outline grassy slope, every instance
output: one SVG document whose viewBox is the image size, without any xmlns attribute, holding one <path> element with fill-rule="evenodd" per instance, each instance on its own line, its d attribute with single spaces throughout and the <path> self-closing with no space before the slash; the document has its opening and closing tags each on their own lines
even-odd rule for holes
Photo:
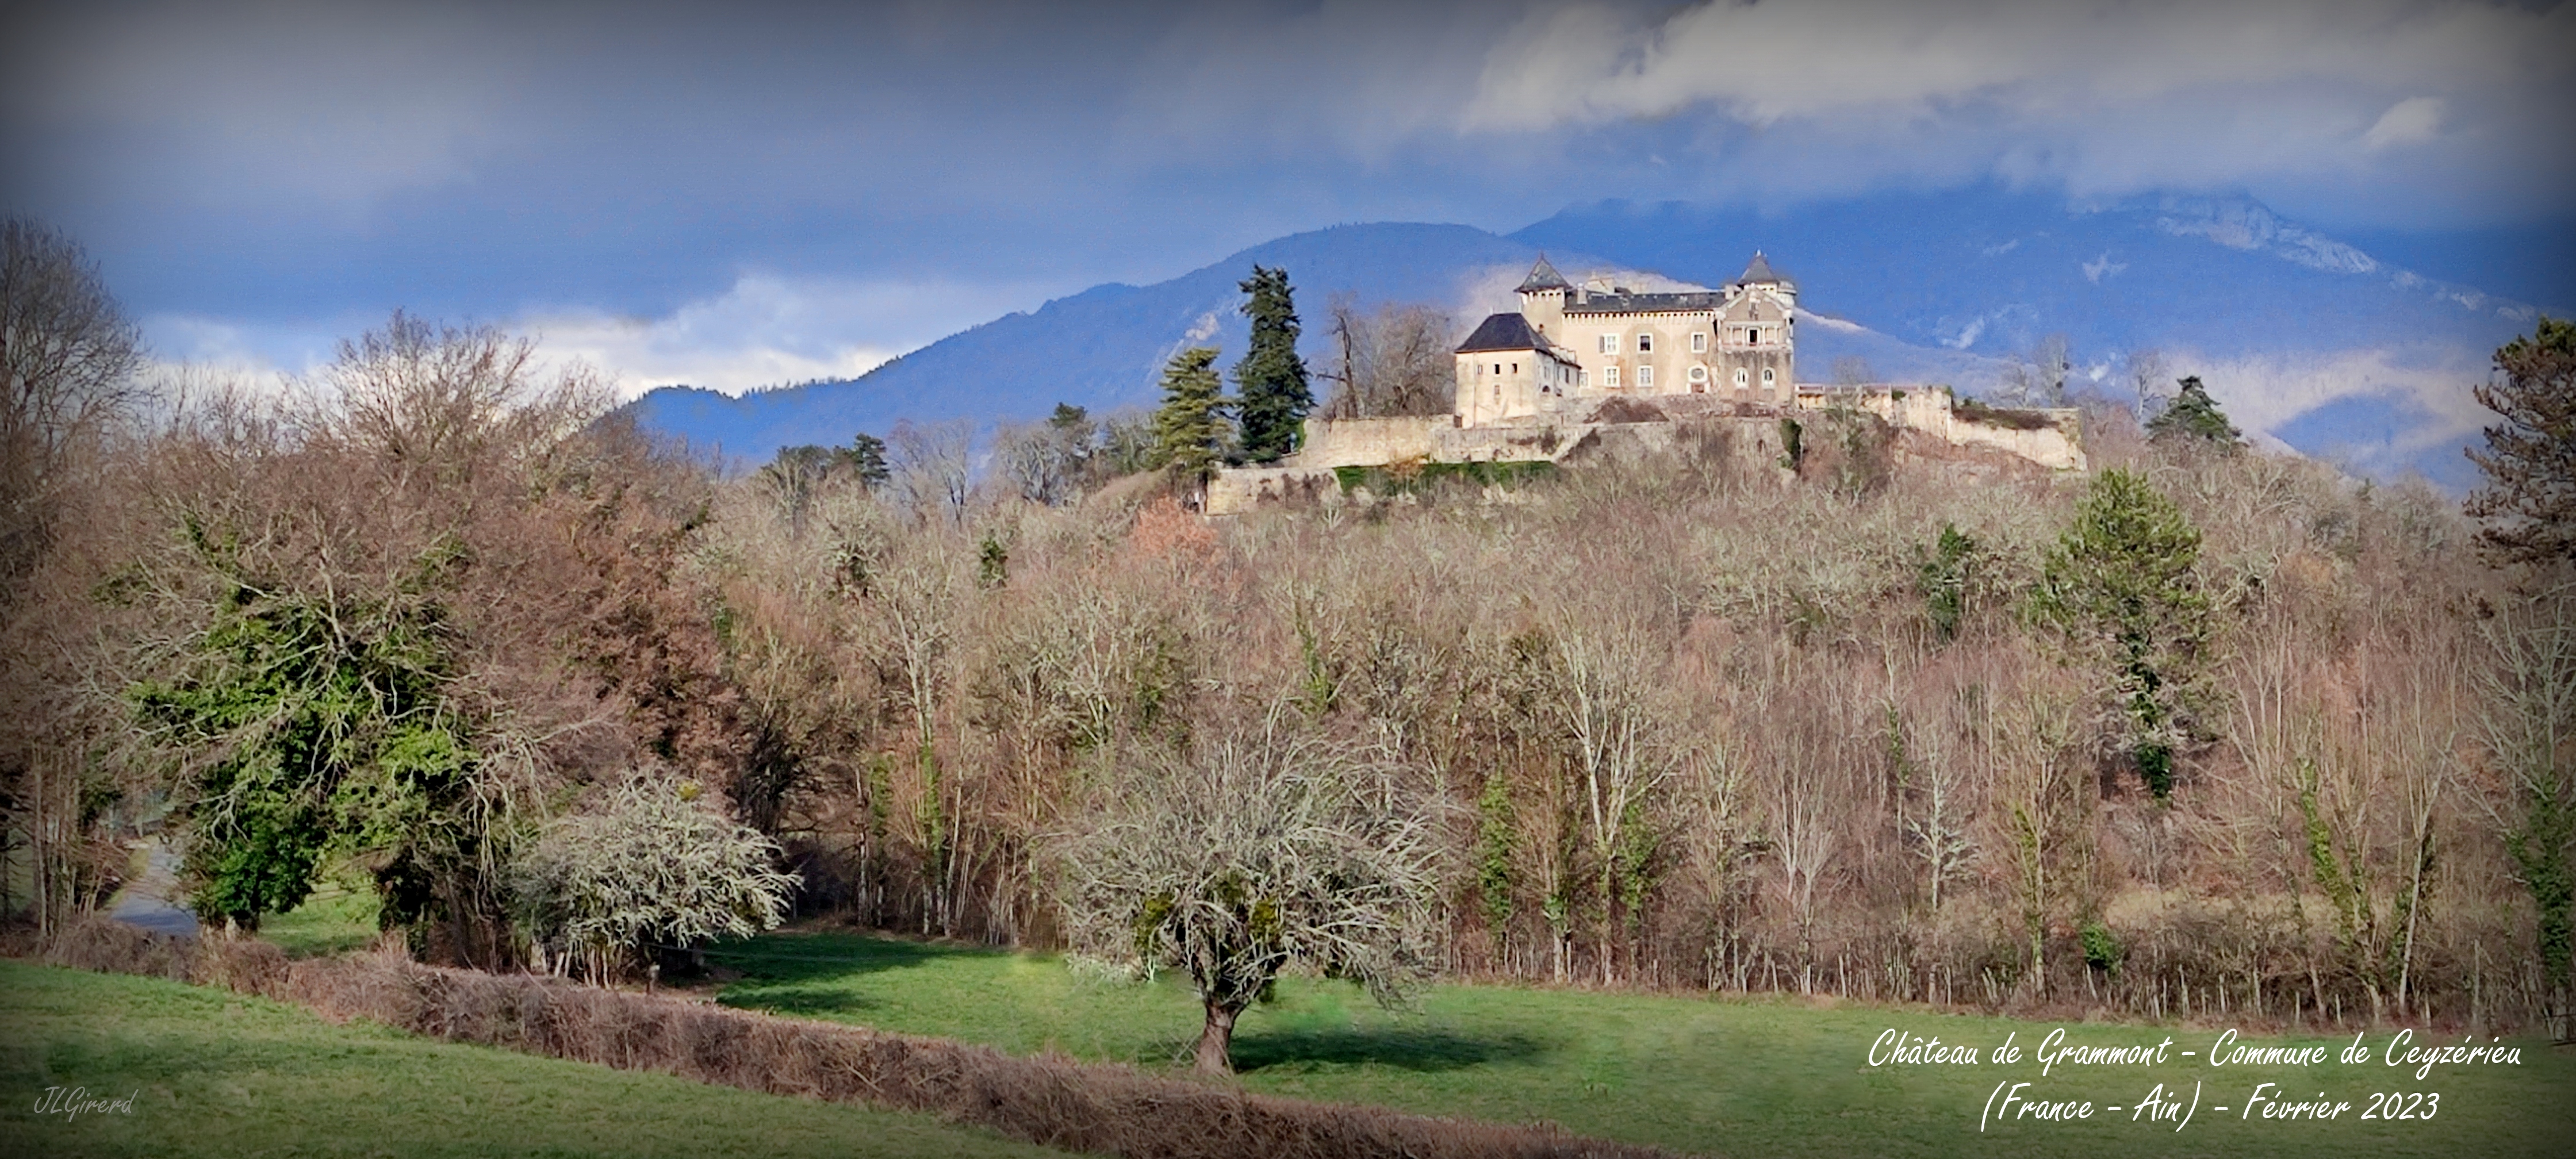
<svg viewBox="0 0 2576 1159">
<path fill-rule="evenodd" d="M 777 1097 L 425 1039 L 366 1025 L 334 1026 L 301 1009 L 166 981 L 91 974 L 0 960 L 0 1155 L 214 1156 L 251 1154 L 732 1156 L 1030 1156 L 1060 1154 L 919 1116 Z M 76 1085 L 120 1097 L 139 1090 L 132 1114 L 63 1119 L 33 1114 L 35 1100 L 54 1085 Z"/>
<path fill-rule="evenodd" d="M 277 944 L 293 957 L 323 956 L 361 949 L 372 944 L 377 934 L 378 897 L 362 883 L 327 877 L 296 910 L 266 919 L 259 928 L 261 936 Z"/>
<path fill-rule="evenodd" d="M 1280 1003 L 1246 1014 L 1235 1049 L 1249 1089 L 1504 1121 L 1552 1120 L 1578 1132 L 1691 1150 L 1747 1155 L 1848 1156 L 2055 1154 L 2096 1158 L 2250 1153 L 2319 1156 L 2576 1154 L 2576 1054 L 2526 1042 L 2522 1067 L 2440 1068 L 2424 1083 L 2385 1065 L 2210 1069 L 2185 1059 L 2154 1069 L 2059 1073 L 2040 1089 L 2126 1108 L 2155 1083 L 2207 1082 L 2196 1117 L 2182 1133 L 2130 1121 L 2017 1125 L 1977 1133 L 1979 1112 L 1997 1079 L 2040 1080 L 2037 1065 L 1870 1070 L 1868 1045 L 1889 1026 L 1984 1047 L 2018 1030 L 2020 1046 L 2035 1049 L 2052 1024 L 1849 1007 L 1463 986 L 1433 988 L 1414 1015 L 1386 1015 L 1345 985 L 1283 981 Z M 1085 982 L 1053 958 L 958 949 L 837 933 L 783 933 L 718 951 L 715 959 L 748 975 L 722 994 L 729 1004 L 965 1039 L 1024 1053 L 1050 1047 L 1076 1055 L 1161 1065 L 1179 1060 L 1197 1029 L 1195 1001 L 1172 978 L 1150 987 Z M 2234 1116 L 2256 1081 L 2287 1082 L 2289 1099 L 2328 1092 L 2354 1106 L 2338 1123 L 2247 1122 Z M 2207 1051 L 2215 1031 L 2079 1025 L 2068 1029 L 2074 1043 L 2107 1046 L 2176 1039 L 2174 1050 Z M 2368 1091 L 2442 1091 L 2439 1115 L 2432 1122 L 2357 1122 Z"/>
</svg>

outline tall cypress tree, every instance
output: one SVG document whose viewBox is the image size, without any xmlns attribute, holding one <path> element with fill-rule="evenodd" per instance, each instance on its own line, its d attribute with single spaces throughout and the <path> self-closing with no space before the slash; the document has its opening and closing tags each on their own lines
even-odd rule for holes
<svg viewBox="0 0 2576 1159">
<path fill-rule="evenodd" d="M 1252 276 L 1238 287 L 1250 297 L 1243 309 L 1252 321 L 1247 355 L 1235 366 L 1242 445 L 1246 456 L 1254 462 L 1272 462 L 1297 449 L 1303 420 L 1314 405 L 1306 369 L 1295 351 L 1301 328 L 1294 310 L 1292 290 L 1284 269 L 1255 266 Z"/>
<path fill-rule="evenodd" d="M 1224 414 L 1221 380 L 1211 366 L 1218 350 L 1208 347 L 1194 347 L 1174 356 L 1168 363 L 1161 383 L 1165 398 L 1153 417 L 1155 444 L 1153 463 L 1195 483 L 1203 482 L 1218 459 L 1222 441 Z"/>
</svg>

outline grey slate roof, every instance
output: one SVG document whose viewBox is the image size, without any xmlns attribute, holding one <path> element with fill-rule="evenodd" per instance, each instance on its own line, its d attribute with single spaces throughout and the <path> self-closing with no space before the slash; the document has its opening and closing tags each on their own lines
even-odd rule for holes
<svg viewBox="0 0 2576 1159">
<path fill-rule="evenodd" d="M 1554 289 L 1567 289 L 1571 286 L 1548 261 L 1542 252 L 1529 274 L 1516 292 L 1526 293 Z"/>
<path fill-rule="evenodd" d="M 1462 354 L 1489 351 L 1540 351 L 1552 349 L 1543 338 L 1529 327 L 1523 315 L 1515 312 L 1490 314 L 1454 352 Z"/>
<path fill-rule="evenodd" d="M 1678 293 L 1591 293 L 1580 300 L 1566 303 L 1565 313 L 1572 314 L 1637 313 L 1641 312 L 1709 310 L 1723 304 L 1724 295 L 1714 292 L 1682 292 Z"/>
<path fill-rule="evenodd" d="M 1791 280 L 1775 272 L 1761 251 L 1757 251 L 1744 273 L 1738 280 L 1739 284 L 1768 283 L 1794 285 Z"/>
</svg>

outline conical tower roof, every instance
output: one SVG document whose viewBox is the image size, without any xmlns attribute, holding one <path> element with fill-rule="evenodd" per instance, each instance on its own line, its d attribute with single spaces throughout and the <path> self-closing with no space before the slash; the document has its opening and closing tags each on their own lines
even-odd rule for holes
<svg viewBox="0 0 2576 1159">
<path fill-rule="evenodd" d="M 1542 252 L 1528 275 L 1518 288 L 1517 292 L 1526 293 L 1548 290 L 1566 290 L 1571 286 L 1553 266 Z"/>
<path fill-rule="evenodd" d="M 1776 272 L 1761 251 L 1757 251 L 1743 274 L 1738 280 L 1739 284 L 1750 284 L 1765 283 L 1795 286 L 1792 281 Z"/>
</svg>

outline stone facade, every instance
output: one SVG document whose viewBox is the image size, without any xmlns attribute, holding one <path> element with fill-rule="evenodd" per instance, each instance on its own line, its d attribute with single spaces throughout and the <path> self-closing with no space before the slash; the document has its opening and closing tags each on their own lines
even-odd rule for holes
<svg viewBox="0 0 2576 1159">
<path fill-rule="evenodd" d="M 1208 514 L 1230 514 L 1273 502 L 1343 501 L 1337 469 L 1407 464 L 1616 459 L 1671 450 L 1683 426 L 1727 432 L 1728 442 L 1755 462 L 1773 461 L 1782 419 L 1804 412 L 1859 412 L 1886 422 L 1915 458 L 1973 459 L 1992 451 L 2053 470 L 2086 470 L 2079 416 L 2074 410 L 1990 411 L 1959 407 L 1946 387 L 1799 387 L 1794 376 L 1795 286 L 1757 253 L 1742 277 L 1718 292 L 1639 293 L 1602 281 L 1572 286 L 1542 257 L 1519 288 L 1522 311 L 1490 315 L 1455 349 L 1456 409 L 1447 416 L 1309 421 L 1300 451 L 1273 467 L 1219 472 L 1204 497 Z"/>
<path fill-rule="evenodd" d="M 1599 278 L 1578 286 L 1568 283 L 1543 256 L 1518 289 L 1521 311 L 1489 316 L 1456 354 L 1457 417 L 1466 426 L 1541 420 L 1605 398 L 1704 395 L 1727 401 L 1789 406 L 1795 399 L 1794 355 L 1796 287 L 1757 253 L 1741 278 L 1714 292 L 1640 293 Z"/>
</svg>

